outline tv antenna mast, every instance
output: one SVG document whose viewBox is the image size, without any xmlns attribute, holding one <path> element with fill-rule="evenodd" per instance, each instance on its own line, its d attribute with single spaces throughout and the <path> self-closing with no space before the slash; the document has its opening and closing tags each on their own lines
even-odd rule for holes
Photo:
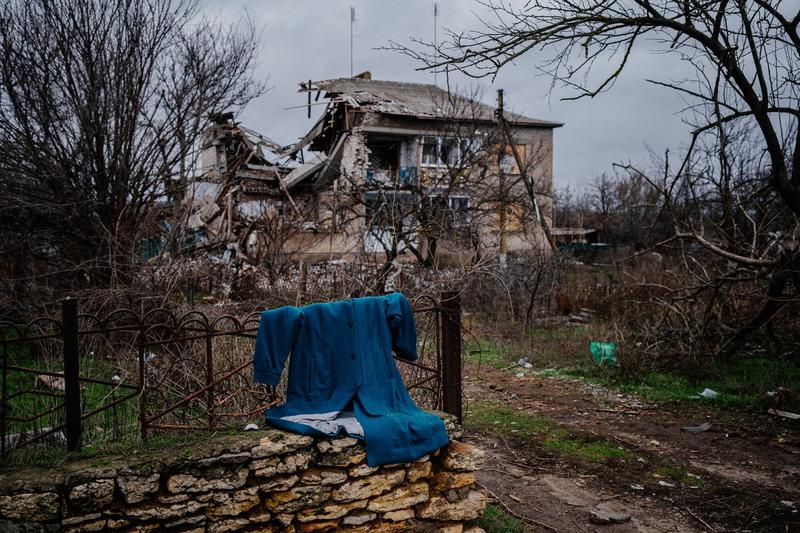
<svg viewBox="0 0 800 533">
<path fill-rule="evenodd" d="M 438 45 L 437 36 L 438 22 L 439 6 L 439 2 L 434 2 L 433 8 L 434 20 L 434 38 L 433 42 L 434 46 L 435 53 Z M 437 85 L 438 79 L 438 74 L 436 70 L 434 70 L 434 85 Z"/>
<path fill-rule="evenodd" d="M 350 9 L 350 77 L 352 77 L 354 69 L 353 66 L 353 45 L 354 25 L 356 21 L 356 14 L 355 7 L 351 6 Z"/>
</svg>

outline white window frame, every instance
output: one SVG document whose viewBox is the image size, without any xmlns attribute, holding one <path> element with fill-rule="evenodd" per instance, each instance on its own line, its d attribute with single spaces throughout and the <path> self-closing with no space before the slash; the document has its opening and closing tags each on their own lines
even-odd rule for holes
<svg viewBox="0 0 800 533">
<path fill-rule="evenodd" d="M 420 167 L 429 168 L 448 168 L 448 154 L 444 154 L 443 150 L 444 140 L 454 144 L 456 153 L 455 161 L 456 165 L 461 159 L 462 154 L 461 147 L 464 139 L 458 137 L 446 138 L 439 136 L 423 136 L 420 142 Z M 435 144 L 431 141 L 435 141 L 436 163 L 425 162 L 425 146 Z"/>
</svg>

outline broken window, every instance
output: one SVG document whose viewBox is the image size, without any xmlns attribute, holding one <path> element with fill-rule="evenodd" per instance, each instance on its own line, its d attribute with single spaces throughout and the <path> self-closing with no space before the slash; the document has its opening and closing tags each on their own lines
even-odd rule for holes
<svg viewBox="0 0 800 533">
<path fill-rule="evenodd" d="M 463 227 L 469 225 L 469 198 L 466 196 L 450 196 L 448 199 L 449 207 L 452 213 L 453 219 L 453 227 Z"/>
<path fill-rule="evenodd" d="M 431 137 L 427 137 L 423 139 L 422 152 L 422 165 L 427 166 L 437 166 L 440 164 L 439 139 Z"/>
<path fill-rule="evenodd" d="M 468 154 L 474 153 L 475 147 L 472 146 L 475 141 L 467 139 L 455 138 L 427 137 L 423 139 L 422 150 L 422 166 L 445 167 L 456 167 L 463 163 L 463 160 L 467 158 Z M 480 139 L 477 139 L 477 146 L 480 147 Z"/>
<path fill-rule="evenodd" d="M 447 166 L 454 167 L 458 165 L 460 157 L 460 144 L 458 139 L 451 138 L 441 140 L 442 163 L 446 164 Z"/>
</svg>

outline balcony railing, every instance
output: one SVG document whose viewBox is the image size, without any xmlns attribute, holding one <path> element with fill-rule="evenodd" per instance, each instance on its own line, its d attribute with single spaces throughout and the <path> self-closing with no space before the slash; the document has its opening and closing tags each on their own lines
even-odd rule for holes
<svg viewBox="0 0 800 533">
<path fill-rule="evenodd" d="M 401 185 L 413 185 L 417 183 L 418 179 L 418 167 L 414 166 L 403 166 L 398 169 L 380 169 L 368 168 L 365 173 L 365 178 L 366 182 L 371 183 L 377 182 L 382 183 L 398 183 Z"/>
</svg>

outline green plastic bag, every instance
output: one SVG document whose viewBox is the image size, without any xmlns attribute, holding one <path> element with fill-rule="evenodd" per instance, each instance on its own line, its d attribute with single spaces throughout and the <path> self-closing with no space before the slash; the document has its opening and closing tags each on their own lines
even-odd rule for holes
<svg viewBox="0 0 800 533">
<path fill-rule="evenodd" d="M 616 355 L 616 349 L 617 347 L 615 343 L 609 342 L 590 341 L 589 349 L 596 364 L 603 366 L 603 365 L 612 366 L 619 366 L 619 365 Z"/>
</svg>

